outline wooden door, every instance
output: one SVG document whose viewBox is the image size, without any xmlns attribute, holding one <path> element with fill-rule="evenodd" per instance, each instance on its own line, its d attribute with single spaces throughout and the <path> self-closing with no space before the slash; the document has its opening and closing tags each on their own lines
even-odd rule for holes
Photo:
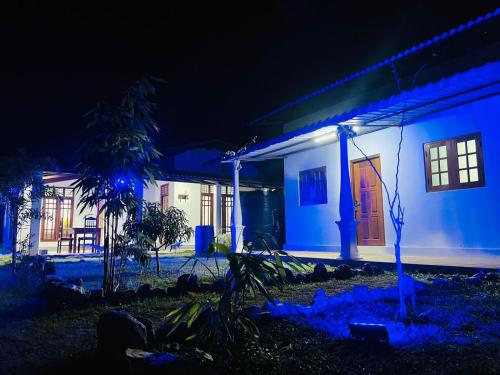
<svg viewBox="0 0 500 375">
<path fill-rule="evenodd" d="M 352 162 L 352 172 L 353 196 L 355 201 L 356 211 L 356 218 L 359 222 L 357 233 L 358 245 L 369 246 L 381 246 L 385 245 L 384 217 L 383 206 L 382 185 L 376 173 L 368 161 L 364 159 Z M 381 173 L 380 157 L 375 156 L 370 158 L 377 171 Z"/>
</svg>

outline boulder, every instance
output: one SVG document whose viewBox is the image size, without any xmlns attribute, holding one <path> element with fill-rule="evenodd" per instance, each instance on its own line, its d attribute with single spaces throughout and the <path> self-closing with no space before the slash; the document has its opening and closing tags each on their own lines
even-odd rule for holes
<svg viewBox="0 0 500 375">
<path fill-rule="evenodd" d="M 334 273 L 334 277 L 339 280 L 345 280 L 349 279 L 353 277 L 353 272 L 350 266 L 346 264 L 341 264 L 335 269 Z"/>
<path fill-rule="evenodd" d="M 147 338 L 147 329 L 145 325 L 131 315 L 123 311 L 109 311 L 102 314 L 99 319 L 97 327 L 97 344 L 99 353 L 104 354 L 109 354 L 119 356 L 124 355 L 127 348 L 140 349 L 146 348 L 148 343 Z"/>
<path fill-rule="evenodd" d="M 168 287 L 167 290 L 167 296 L 170 297 L 177 298 L 183 295 L 184 293 L 176 286 L 172 287 Z"/>
<path fill-rule="evenodd" d="M 125 352 L 126 358 L 130 366 L 131 373 L 145 373 L 149 374 L 177 373 L 185 372 L 187 369 L 183 360 L 179 357 L 172 353 L 166 352 L 156 353 L 135 349 L 127 349 Z"/>
<path fill-rule="evenodd" d="M 465 283 L 471 285 L 478 286 L 482 284 L 483 280 L 483 278 L 476 275 L 475 276 L 469 277 L 464 279 Z"/>
<path fill-rule="evenodd" d="M 155 288 L 151 290 L 150 295 L 152 297 L 159 298 L 163 298 L 168 297 L 168 296 L 167 292 L 163 289 L 159 288 Z"/>
<path fill-rule="evenodd" d="M 302 273 L 300 273 L 295 276 L 295 281 L 297 284 L 301 283 L 305 283 L 306 281 L 306 275 Z"/>
<path fill-rule="evenodd" d="M 194 274 L 183 274 L 178 278 L 176 286 L 180 291 L 184 293 L 189 292 L 197 292 L 199 288 L 198 279 L 198 277 Z"/>
<path fill-rule="evenodd" d="M 58 309 L 66 306 L 73 307 L 85 307 L 89 300 L 88 297 L 85 293 L 83 287 L 66 282 L 50 282 L 45 290 L 45 294 L 47 298 L 48 302 L 49 308 L 54 309 Z"/>
<path fill-rule="evenodd" d="M 314 267 L 313 275 L 314 281 L 319 281 L 319 282 L 328 280 L 328 272 L 326 268 L 325 264 L 319 263 L 320 264 L 316 264 Z"/>
<path fill-rule="evenodd" d="M 375 272 L 371 264 L 367 263 L 365 263 L 362 267 L 362 269 L 363 273 L 367 276 L 371 276 L 375 274 Z"/>
<path fill-rule="evenodd" d="M 151 285 L 146 283 L 147 284 L 143 284 L 137 289 L 136 293 L 139 299 L 143 299 L 148 298 L 151 296 Z"/>
<path fill-rule="evenodd" d="M 285 277 L 287 282 L 291 284 L 294 284 L 296 281 L 295 276 L 291 270 L 287 268 L 285 268 Z"/>
<path fill-rule="evenodd" d="M 137 301 L 138 299 L 137 295 L 134 290 L 127 290 L 125 291 L 118 291 L 109 293 L 106 297 L 106 301 L 111 304 L 114 305 L 126 304 L 130 304 Z"/>
</svg>

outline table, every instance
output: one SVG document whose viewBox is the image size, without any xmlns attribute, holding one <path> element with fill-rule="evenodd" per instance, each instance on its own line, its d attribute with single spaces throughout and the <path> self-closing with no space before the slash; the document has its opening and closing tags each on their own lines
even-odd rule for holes
<svg viewBox="0 0 500 375">
<path fill-rule="evenodd" d="M 96 238 L 96 244 L 100 246 L 101 228 L 95 228 L 75 227 L 77 228 L 73 228 L 74 239 L 75 243 L 73 249 L 73 253 L 75 253 L 78 247 L 78 254 L 80 251 L 80 244 L 78 241 L 78 235 L 95 234 Z M 82 247 L 84 247 L 83 251 L 85 251 L 85 246 Z"/>
</svg>

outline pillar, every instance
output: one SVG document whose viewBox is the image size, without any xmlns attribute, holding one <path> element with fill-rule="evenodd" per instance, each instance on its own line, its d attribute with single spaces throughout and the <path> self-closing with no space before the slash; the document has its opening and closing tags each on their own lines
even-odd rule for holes
<svg viewBox="0 0 500 375">
<path fill-rule="evenodd" d="M 30 223 L 30 235 L 29 239 L 30 243 L 29 248 L 29 253 L 31 256 L 38 255 L 39 253 L 40 229 L 41 213 L 42 209 L 41 204 L 42 200 L 40 196 L 32 199 L 31 203 L 34 214 L 34 218 L 33 216 Z"/>
<path fill-rule="evenodd" d="M 340 147 L 340 163 L 341 179 L 339 208 L 340 220 L 335 223 L 339 226 L 341 241 L 340 258 L 344 260 L 358 259 L 359 257 L 357 246 L 357 226 L 359 222 L 355 220 L 355 211 L 349 172 L 348 139 L 349 133 L 352 131 L 350 127 L 344 126 L 338 126 L 338 132 Z"/>
<path fill-rule="evenodd" d="M 216 201 L 214 205 L 215 211 L 215 234 L 217 235 L 221 233 L 222 225 L 222 189 L 221 184 L 217 182 L 215 186 L 215 195 Z"/>
<path fill-rule="evenodd" d="M 231 229 L 232 249 L 233 252 L 241 252 L 243 248 L 243 233 L 244 227 L 242 223 L 242 216 L 240 196 L 239 183 L 239 171 L 241 168 L 241 164 L 239 160 L 233 160 L 232 164 L 233 166 L 233 208 L 231 217 L 232 221 Z"/>
</svg>

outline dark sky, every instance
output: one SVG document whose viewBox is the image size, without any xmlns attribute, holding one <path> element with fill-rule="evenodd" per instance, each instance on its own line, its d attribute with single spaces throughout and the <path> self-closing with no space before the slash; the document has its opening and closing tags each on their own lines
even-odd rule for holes
<svg viewBox="0 0 500 375">
<path fill-rule="evenodd" d="M 395 4 L 381 1 L 235 1 L 228 3 L 212 1 L 151 1 L 118 2 L 67 1 L 61 5 L 47 5 L 45 1 L 30 0 L 0 6 L 1 53 L 0 88 L 1 154 L 22 147 L 35 154 L 65 157 L 72 154 L 84 134 L 85 120 L 82 115 L 98 100 L 117 100 L 121 90 L 145 73 L 154 74 L 168 81 L 159 91 L 157 117 L 163 130 L 158 140 L 159 148 L 169 153 L 174 145 L 218 139 L 234 144 L 240 144 L 257 132 L 244 124 L 276 107 L 448 29 L 494 9 L 495 1 L 443 2 L 401 1 Z"/>
</svg>

